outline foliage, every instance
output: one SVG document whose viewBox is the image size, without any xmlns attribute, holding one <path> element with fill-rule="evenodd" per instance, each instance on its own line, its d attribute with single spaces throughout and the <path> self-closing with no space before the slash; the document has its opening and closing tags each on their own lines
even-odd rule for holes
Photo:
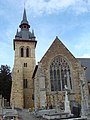
<svg viewBox="0 0 90 120">
<path fill-rule="evenodd" d="M 3 98 L 4 96 L 5 100 L 6 98 L 8 102 L 10 102 L 10 98 L 11 88 L 12 81 L 11 80 L 11 76 L 10 67 L 7 65 L 1 65 L 0 70 L 0 95 L 1 93 Z"/>
</svg>

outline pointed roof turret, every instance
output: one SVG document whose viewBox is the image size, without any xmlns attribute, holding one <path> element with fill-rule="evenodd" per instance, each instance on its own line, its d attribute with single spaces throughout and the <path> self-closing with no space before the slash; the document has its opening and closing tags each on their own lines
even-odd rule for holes
<svg viewBox="0 0 90 120">
<path fill-rule="evenodd" d="M 27 20 L 26 11 L 24 7 L 23 19 L 24 20 L 28 21 Z"/>
<path fill-rule="evenodd" d="M 21 29 L 22 25 L 27 25 L 29 29 L 30 27 L 30 26 L 27 20 L 26 9 L 24 8 L 23 18 L 19 27 L 20 27 Z"/>
<path fill-rule="evenodd" d="M 35 40 L 35 38 L 36 38 L 34 34 L 34 30 L 32 30 L 32 32 L 29 30 L 30 26 L 27 19 L 26 13 L 26 9 L 24 7 L 23 18 L 20 25 L 18 26 L 21 28 L 19 32 L 18 29 L 15 36 L 15 39 L 24 40 Z"/>
</svg>

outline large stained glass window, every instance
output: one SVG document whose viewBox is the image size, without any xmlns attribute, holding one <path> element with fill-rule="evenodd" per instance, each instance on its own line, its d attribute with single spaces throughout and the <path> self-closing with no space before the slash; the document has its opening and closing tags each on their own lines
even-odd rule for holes
<svg viewBox="0 0 90 120">
<path fill-rule="evenodd" d="M 51 87 L 51 91 L 63 91 L 64 89 L 65 84 L 69 89 L 73 89 L 72 88 L 71 76 L 70 67 L 66 59 L 63 57 L 59 55 L 60 56 L 55 57 L 51 63 L 50 68 L 50 77 Z"/>
</svg>

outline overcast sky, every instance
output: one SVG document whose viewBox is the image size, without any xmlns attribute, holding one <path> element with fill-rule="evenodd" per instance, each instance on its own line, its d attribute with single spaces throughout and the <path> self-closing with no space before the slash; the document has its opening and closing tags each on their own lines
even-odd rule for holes
<svg viewBox="0 0 90 120">
<path fill-rule="evenodd" d="M 33 28 L 34 30 L 37 42 L 38 41 L 36 49 L 36 62 L 40 61 L 40 60 L 43 56 L 52 43 L 56 37 L 57 35 L 59 38 L 65 45 L 76 58 L 81 57 L 90 58 L 90 0 L 0 0 L 0 65 L 8 65 L 12 68 L 14 63 L 14 59 L 13 40 L 13 38 L 14 40 L 17 29 L 18 29 L 22 19 L 24 9 L 24 5 L 25 6 L 27 14 L 27 18 L 31 27 L 30 32 Z"/>
</svg>

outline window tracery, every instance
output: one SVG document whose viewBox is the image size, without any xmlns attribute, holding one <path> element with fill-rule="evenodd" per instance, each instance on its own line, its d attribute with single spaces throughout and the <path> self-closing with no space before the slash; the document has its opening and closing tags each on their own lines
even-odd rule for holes
<svg viewBox="0 0 90 120">
<path fill-rule="evenodd" d="M 56 56 L 58 57 L 55 57 L 50 66 L 50 77 L 51 87 L 51 91 L 63 91 L 64 90 L 64 86 L 67 85 L 68 88 L 71 89 L 72 89 L 71 74 L 69 65 L 66 59 L 61 56 Z"/>
</svg>

